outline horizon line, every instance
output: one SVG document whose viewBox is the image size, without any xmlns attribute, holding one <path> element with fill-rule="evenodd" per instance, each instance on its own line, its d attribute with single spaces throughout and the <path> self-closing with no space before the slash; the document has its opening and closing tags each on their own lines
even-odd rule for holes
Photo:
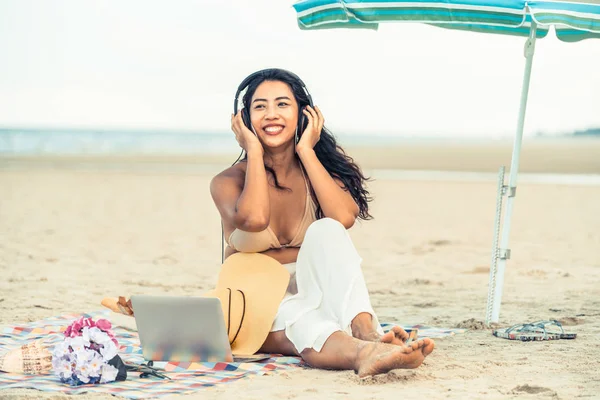
<svg viewBox="0 0 600 400">
<path fill-rule="evenodd" d="M 214 129 L 175 128 L 119 127 L 62 126 L 58 125 L 47 125 L 43 126 L 29 125 L 0 125 L 0 132 L 15 131 L 45 131 L 80 132 L 114 133 L 118 132 L 125 133 L 145 133 L 168 134 L 211 134 L 217 136 L 224 136 L 233 134 L 230 131 Z M 466 134 L 446 132 L 447 133 L 419 132 L 400 132 L 382 131 L 375 133 L 370 133 L 345 130 L 343 134 L 333 133 L 335 137 L 366 137 L 389 138 L 395 137 L 400 138 L 415 138 L 419 137 L 424 138 L 438 139 L 451 138 L 487 138 L 491 137 L 498 138 L 514 138 L 514 133 L 490 133 L 484 136 L 484 134 Z M 544 138 L 574 136 L 580 136 L 587 131 L 591 131 L 600 130 L 600 126 L 581 129 L 576 129 L 554 133 L 539 131 L 532 133 L 524 134 L 524 137 L 533 138 Z"/>
</svg>

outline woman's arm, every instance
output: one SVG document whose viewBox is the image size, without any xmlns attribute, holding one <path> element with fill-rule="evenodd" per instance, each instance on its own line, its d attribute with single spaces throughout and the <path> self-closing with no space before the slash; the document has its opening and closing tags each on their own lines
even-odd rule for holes
<svg viewBox="0 0 600 400">
<path fill-rule="evenodd" d="M 262 231 L 268 227 L 270 220 L 270 208 L 267 176 L 263 159 L 263 149 L 261 144 L 253 133 L 243 124 L 239 112 L 238 116 L 232 117 L 232 128 L 240 145 L 247 153 L 247 162 L 245 174 L 239 169 L 230 168 L 212 179 L 210 187 L 211 194 L 225 224 L 241 230 L 252 232 Z"/>
<path fill-rule="evenodd" d="M 332 177 L 327 171 L 316 156 L 314 149 L 305 148 L 298 151 L 298 154 L 307 173 L 324 215 L 338 221 L 348 229 L 353 226 L 359 212 L 359 208 L 350 193 L 345 190 L 342 182 Z"/>
<path fill-rule="evenodd" d="M 321 131 L 324 125 L 324 119 L 318 107 L 312 108 L 308 105 L 304 111 L 309 121 L 308 125 L 296 147 L 296 151 L 307 173 L 324 215 L 338 221 L 344 225 L 347 229 L 353 226 L 359 212 L 359 208 L 349 191 L 345 190 L 343 183 L 339 180 L 332 177 L 319 160 L 313 148 L 319 140 Z"/>
</svg>

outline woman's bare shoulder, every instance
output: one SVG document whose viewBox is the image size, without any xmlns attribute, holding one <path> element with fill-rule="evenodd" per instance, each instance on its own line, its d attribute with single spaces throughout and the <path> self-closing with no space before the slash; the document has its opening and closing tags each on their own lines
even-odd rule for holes
<svg viewBox="0 0 600 400">
<path fill-rule="evenodd" d="M 211 179 L 211 191 L 219 187 L 234 185 L 236 186 L 243 185 L 245 179 L 246 167 L 246 163 L 240 162 L 222 171 Z"/>
</svg>

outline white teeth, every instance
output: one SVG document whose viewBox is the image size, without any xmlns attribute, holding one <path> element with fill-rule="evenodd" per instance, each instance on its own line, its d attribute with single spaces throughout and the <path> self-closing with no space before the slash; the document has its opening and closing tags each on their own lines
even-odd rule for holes
<svg viewBox="0 0 600 400">
<path fill-rule="evenodd" d="M 280 126 L 270 126 L 272 127 L 267 127 L 263 129 L 266 131 L 272 133 L 278 132 L 282 130 L 284 128 Z"/>
</svg>

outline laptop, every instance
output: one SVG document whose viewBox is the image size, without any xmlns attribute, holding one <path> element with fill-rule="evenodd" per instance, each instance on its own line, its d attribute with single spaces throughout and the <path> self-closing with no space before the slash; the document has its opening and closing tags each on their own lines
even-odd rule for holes
<svg viewBox="0 0 600 400">
<path fill-rule="evenodd" d="M 131 300 L 141 345 L 143 357 L 148 361 L 201 362 L 248 362 L 269 359 L 268 355 L 256 355 L 233 358 L 229 341 L 220 300 L 218 298 L 134 295 Z"/>
</svg>

